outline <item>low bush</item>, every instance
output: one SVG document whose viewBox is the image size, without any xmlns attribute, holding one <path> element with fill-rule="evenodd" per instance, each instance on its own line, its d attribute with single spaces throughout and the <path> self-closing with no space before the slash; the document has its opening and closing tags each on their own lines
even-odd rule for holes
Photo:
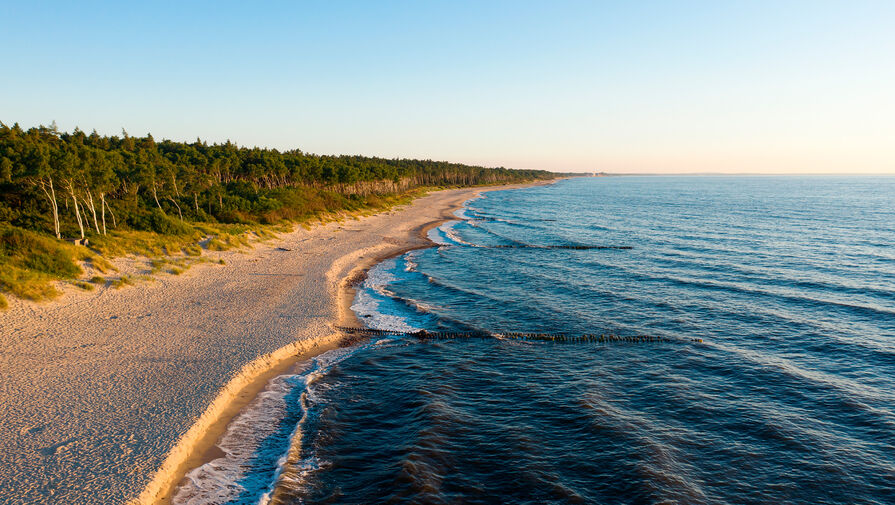
<svg viewBox="0 0 895 505">
<path fill-rule="evenodd" d="M 192 227 L 176 218 L 173 218 L 165 214 L 160 210 L 156 208 L 146 212 L 136 213 L 127 217 L 127 225 L 136 230 L 149 231 L 165 235 L 189 235 L 194 231 Z"/>
</svg>

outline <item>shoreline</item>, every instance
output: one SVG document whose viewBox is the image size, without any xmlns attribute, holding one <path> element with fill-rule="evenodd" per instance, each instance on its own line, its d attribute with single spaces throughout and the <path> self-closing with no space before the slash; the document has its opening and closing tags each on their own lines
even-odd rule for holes
<svg viewBox="0 0 895 505">
<path fill-rule="evenodd" d="M 355 286 L 373 265 L 396 254 L 431 245 L 425 235 L 428 230 L 453 217 L 452 212 L 480 192 L 529 186 L 510 185 L 441 190 L 417 198 L 408 204 L 372 215 L 299 228 L 241 249 L 207 255 L 212 260 L 194 266 L 178 275 L 162 274 L 152 280 L 118 290 L 107 286 L 89 292 L 77 291 L 49 303 L 13 303 L 0 317 L 0 377 L 0 419 L 0 505 L 58 502 L 103 505 L 110 503 L 155 503 L 177 485 L 187 471 L 216 454 L 215 445 L 231 419 L 266 387 L 269 379 L 288 370 L 291 364 L 338 345 L 343 337 L 333 326 L 341 322 L 347 326 L 358 324 L 351 309 Z M 125 265 L 138 260 L 123 257 Z"/>
<path fill-rule="evenodd" d="M 224 386 L 218 396 L 199 419 L 172 449 L 152 480 L 131 504 L 138 505 L 169 505 L 174 494 L 189 472 L 221 456 L 217 444 L 231 423 L 267 386 L 272 379 L 287 372 L 300 363 L 333 349 L 350 345 L 356 341 L 336 330 L 313 341 L 297 341 L 287 345 L 246 365 L 240 373 Z M 561 179 L 551 181 L 465 189 L 461 196 L 442 208 L 439 217 L 410 230 L 405 239 L 407 243 L 356 258 L 350 270 L 338 281 L 335 299 L 337 317 L 328 326 L 363 326 L 351 309 L 356 292 L 356 286 L 364 280 L 369 269 L 382 262 L 414 250 L 435 246 L 427 236 L 429 231 L 457 218 L 454 214 L 468 201 L 478 198 L 484 192 L 517 189 L 549 184 Z"/>
</svg>

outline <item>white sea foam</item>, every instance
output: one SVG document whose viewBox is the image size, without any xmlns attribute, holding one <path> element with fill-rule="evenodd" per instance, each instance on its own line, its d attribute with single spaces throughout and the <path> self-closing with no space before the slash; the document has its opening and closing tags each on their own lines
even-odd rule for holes
<svg viewBox="0 0 895 505">
<path fill-rule="evenodd" d="M 445 234 L 441 227 L 437 227 L 430 229 L 427 233 L 427 238 L 434 243 L 438 245 L 454 245 Z"/>
<path fill-rule="evenodd" d="M 367 345 L 336 349 L 324 353 L 311 360 L 300 373 L 275 377 L 255 400 L 230 423 L 218 446 L 225 454 L 189 472 L 185 477 L 186 482 L 179 488 L 172 499 L 174 505 L 204 505 L 224 503 L 254 495 L 258 497 L 259 503 L 265 503 L 286 462 L 286 454 L 308 415 L 307 404 L 318 402 L 311 385 L 318 379 L 326 375 L 334 366 Z M 301 388 L 303 416 L 292 432 L 273 448 L 262 449 L 262 443 L 278 431 L 283 420 L 295 406 L 287 404 L 289 395 L 295 393 L 296 388 Z M 276 470 L 272 475 L 268 472 L 258 472 L 258 467 L 267 467 L 272 461 L 277 461 Z M 308 465 L 318 461 L 309 459 Z"/>
<path fill-rule="evenodd" d="M 462 221 L 450 221 L 443 224 L 440 228 L 443 233 L 452 241 L 456 244 L 460 244 L 468 246 L 477 247 L 477 245 L 469 242 L 462 239 L 454 228 L 458 224 Z"/>
<path fill-rule="evenodd" d="M 368 327 L 376 329 L 406 332 L 412 332 L 420 329 L 411 326 L 405 318 L 380 310 L 383 301 L 391 296 L 387 289 L 388 284 L 397 279 L 393 272 L 397 267 L 396 259 L 391 259 L 378 264 L 369 271 L 361 289 L 357 290 L 351 309 L 364 323 Z"/>
<path fill-rule="evenodd" d="M 217 446 L 226 454 L 195 469 L 186 475 L 186 483 L 178 489 L 172 500 L 175 505 L 195 505 L 227 502 L 234 500 L 244 493 L 250 491 L 251 483 L 242 481 L 253 476 L 246 474 L 246 463 L 256 456 L 256 452 L 264 439 L 276 432 L 278 423 L 287 413 L 286 397 L 293 388 L 300 387 L 300 379 L 292 374 L 273 378 L 266 389 L 240 414 L 231 423 Z M 264 485 L 256 481 L 255 485 Z"/>
<path fill-rule="evenodd" d="M 408 252 L 404 256 L 405 268 L 405 272 L 416 272 L 418 266 L 417 257 L 420 251 L 417 250 Z"/>
</svg>

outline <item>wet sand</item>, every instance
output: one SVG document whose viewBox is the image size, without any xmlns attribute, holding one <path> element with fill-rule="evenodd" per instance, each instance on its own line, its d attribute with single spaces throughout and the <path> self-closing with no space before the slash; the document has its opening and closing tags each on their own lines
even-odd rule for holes
<svg viewBox="0 0 895 505">
<path fill-rule="evenodd" d="M 214 445 L 230 421 L 270 380 L 300 360 L 339 345 L 344 337 L 332 327 L 355 324 L 350 308 L 354 283 L 377 262 L 410 249 L 430 246 L 424 231 L 450 217 L 453 211 L 483 188 L 437 191 L 404 208 L 355 220 L 300 229 L 248 251 L 207 254 L 226 259 L 227 265 L 198 265 L 179 276 L 163 275 L 156 280 L 119 290 L 104 288 L 88 293 L 69 293 L 59 301 L 43 304 L 13 302 L 0 320 L 0 504 L 41 503 L 120 504 L 138 498 L 141 503 L 163 503 L 186 472 L 214 456 Z"/>
</svg>

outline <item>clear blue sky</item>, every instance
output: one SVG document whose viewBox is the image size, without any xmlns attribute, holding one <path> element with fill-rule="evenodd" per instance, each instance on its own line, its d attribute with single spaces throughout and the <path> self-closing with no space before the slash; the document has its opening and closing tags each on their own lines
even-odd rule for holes
<svg viewBox="0 0 895 505">
<path fill-rule="evenodd" d="M 828 1 L 582 2 L 462 1 L 174 2 L 2 2 L 0 24 L 5 48 L 0 70 L 0 121 L 30 126 L 55 120 L 63 131 L 78 127 L 106 134 L 128 133 L 180 140 L 204 139 L 316 152 L 428 158 L 524 168 L 642 172 L 806 172 L 895 173 L 895 1 Z"/>
</svg>

